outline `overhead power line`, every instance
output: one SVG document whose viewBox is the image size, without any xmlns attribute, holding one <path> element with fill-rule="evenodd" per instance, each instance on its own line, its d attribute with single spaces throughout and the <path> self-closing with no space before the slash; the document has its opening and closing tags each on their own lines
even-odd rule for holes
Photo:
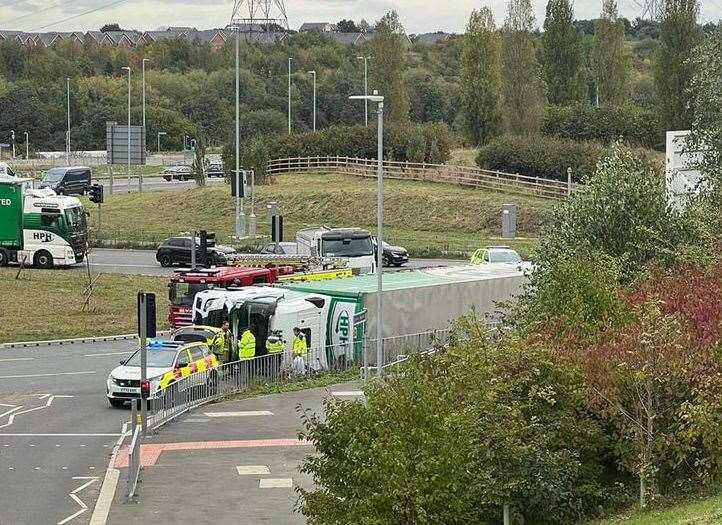
<svg viewBox="0 0 722 525">
<path fill-rule="evenodd" d="M 3 24 L 11 23 L 45 12 L 55 9 L 73 1 L 71 0 L 65 0 L 40 9 L 38 9 L 20 16 L 6 20 L 1 20 Z"/>
<path fill-rule="evenodd" d="M 115 0 L 103 5 L 96 8 L 90 9 L 75 15 L 59 20 L 57 20 L 51 23 L 29 29 L 26 31 L 36 31 L 48 28 L 58 24 L 62 23 L 79 18 L 95 12 L 101 11 L 110 7 L 129 1 L 130 0 Z"/>
</svg>

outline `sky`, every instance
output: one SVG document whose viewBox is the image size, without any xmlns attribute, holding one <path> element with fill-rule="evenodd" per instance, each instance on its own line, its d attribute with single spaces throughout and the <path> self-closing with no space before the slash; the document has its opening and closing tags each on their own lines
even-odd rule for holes
<svg viewBox="0 0 722 525">
<path fill-rule="evenodd" d="M 166 26 L 190 26 L 202 29 L 226 26 L 233 8 L 233 0 L 0 0 L 0 29 L 9 30 L 39 31 L 96 30 L 106 23 L 116 22 L 126 29 L 151 30 Z M 462 32 L 471 10 L 484 5 L 491 7 L 498 25 L 503 22 L 506 0 L 489 0 L 485 2 L 477 0 L 285 0 L 290 27 L 297 30 L 303 22 L 334 22 L 344 18 L 358 21 L 363 17 L 371 23 L 393 8 L 397 10 L 408 34 L 437 31 Z M 575 0 L 575 13 L 577 18 L 586 19 L 598 16 L 602 0 Z M 701 0 L 701 20 L 715 22 L 722 18 L 722 0 Z M 638 4 L 646 0 L 618 0 L 621 15 L 633 19 L 642 12 Z M 531 0 L 539 25 L 543 20 L 546 0 Z"/>
</svg>

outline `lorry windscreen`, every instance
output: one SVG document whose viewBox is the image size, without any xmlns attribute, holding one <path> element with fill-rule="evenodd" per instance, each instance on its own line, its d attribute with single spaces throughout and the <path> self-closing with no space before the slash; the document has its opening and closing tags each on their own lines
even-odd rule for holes
<svg viewBox="0 0 722 525">
<path fill-rule="evenodd" d="M 71 228 L 76 229 L 85 227 L 86 218 L 85 220 L 85 213 L 82 207 L 76 207 L 72 208 L 69 208 L 65 210 L 66 219 Z"/>
<path fill-rule="evenodd" d="M 207 283 L 171 282 L 169 286 L 169 300 L 172 305 L 181 306 L 192 306 L 193 300 L 196 294 L 201 291 L 207 290 L 209 287 Z"/>
<path fill-rule="evenodd" d="M 326 257 L 356 257 L 374 255 L 372 241 L 370 237 L 364 238 L 323 239 L 323 251 L 322 255 Z"/>
</svg>

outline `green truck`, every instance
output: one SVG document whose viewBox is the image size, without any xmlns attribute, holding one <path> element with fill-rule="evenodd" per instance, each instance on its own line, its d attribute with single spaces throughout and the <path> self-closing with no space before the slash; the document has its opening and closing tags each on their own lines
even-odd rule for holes
<svg viewBox="0 0 722 525">
<path fill-rule="evenodd" d="M 33 189 L 31 180 L 8 176 L 0 176 L 0 266 L 5 266 L 12 262 L 24 261 L 37 267 L 49 268 L 74 264 L 83 260 L 87 250 L 87 229 L 86 214 L 79 200 L 75 197 L 59 196 L 49 189 Z"/>
</svg>

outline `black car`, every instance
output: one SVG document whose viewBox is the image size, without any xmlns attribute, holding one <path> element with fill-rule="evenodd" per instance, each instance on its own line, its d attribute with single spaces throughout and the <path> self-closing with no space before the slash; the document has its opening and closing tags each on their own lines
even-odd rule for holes
<svg viewBox="0 0 722 525">
<path fill-rule="evenodd" d="M 384 241 L 383 244 L 383 262 L 385 266 L 394 266 L 399 267 L 407 263 L 409 259 L 408 251 L 404 247 L 390 245 Z M 374 252 L 377 253 L 377 241 L 375 237 L 373 238 Z"/>
<path fill-rule="evenodd" d="M 86 193 L 91 184 L 91 170 L 87 167 L 60 167 L 48 170 L 45 174 L 39 186 L 41 188 L 49 188 L 61 195 L 82 195 Z"/>
<path fill-rule="evenodd" d="M 156 260 L 164 267 L 169 267 L 176 264 L 185 265 L 190 265 L 192 256 L 191 251 L 192 241 L 190 236 L 170 237 L 163 241 L 157 249 Z M 237 252 L 232 247 L 221 245 L 216 245 L 207 248 L 208 254 L 208 265 L 215 266 L 222 266 L 226 264 L 226 255 L 232 254 Z M 200 264 L 200 240 L 196 237 L 196 259 Z"/>
</svg>

